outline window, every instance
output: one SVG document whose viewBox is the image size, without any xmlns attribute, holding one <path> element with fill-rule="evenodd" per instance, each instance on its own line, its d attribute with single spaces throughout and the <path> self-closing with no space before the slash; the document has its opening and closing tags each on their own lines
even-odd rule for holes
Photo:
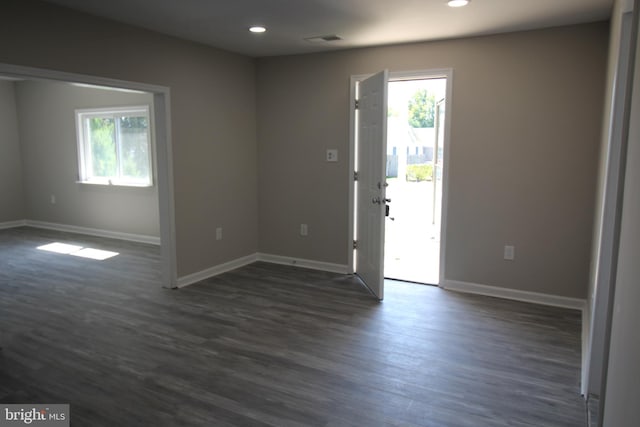
<svg viewBox="0 0 640 427">
<path fill-rule="evenodd" d="M 149 117 L 149 110 L 148 106 L 102 109 L 85 109 L 76 111 L 79 165 L 79 181 L 85 183 L 111 185 L 136 186 L 151 186 L 153 182 L 151 164 L 151 151 Z"/>
</svg>

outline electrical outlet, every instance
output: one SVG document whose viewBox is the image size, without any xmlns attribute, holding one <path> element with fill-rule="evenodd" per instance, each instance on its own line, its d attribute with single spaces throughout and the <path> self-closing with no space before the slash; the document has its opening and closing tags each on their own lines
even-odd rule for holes
<svg viewBox="0 0 640 427">
<path fill-rule="evenodd" d="M 222 227 L 218 227 L 217 229 L 216 227 L 216 240 L 222 240 Z"/>
<path fill-rule="evenodd" d="M 51 194 L 50 199 L 50 203 L 54 205 L 56 204 L 56 198 L 55 194 Z"/>
<path fill-rule="evenodd" d="M 327 149 L 326 154 L 326 161 L 329 162 L 337 162 L 338 160 L 338 150 L 336 149 Z"/>
<path fill-rule="evenodd" d="M 515 247 L 512 245 L 505 245 L 504 248 L 504 260 L 514 260 L 515 258 Z"/>
<path fill-rule="evenodd" d="M 303 236 L 307 236 L 308 234 L 308 225 L 306 224 L 301 224 L 300 227 L 300 235 Z"/>
</svg>

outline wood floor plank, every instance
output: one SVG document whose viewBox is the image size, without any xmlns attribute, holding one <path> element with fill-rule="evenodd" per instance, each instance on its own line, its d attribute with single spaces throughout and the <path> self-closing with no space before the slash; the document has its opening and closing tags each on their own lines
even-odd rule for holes
<svg viewBox="0 0 640 427">
<path fill-rule="evenodd" d="M 569 310 L 444 291 L 439 288 L 388 281 L 383 302 L 378 304 L 355 277 L 259 262 L 179 290 L 161 289 L 159 282 L 159 249 L 154 246 L 24 227 L 0 232 L 0 403 L 71 403 L 72 425 L 83 426 L 470 426 L 585 426 L 585 405 L 579 394 L 581 313 Z M 45 252 L 35 248 L 54 241 L 120 252 L 113 259 L 98 261 Z"/>
</svg>

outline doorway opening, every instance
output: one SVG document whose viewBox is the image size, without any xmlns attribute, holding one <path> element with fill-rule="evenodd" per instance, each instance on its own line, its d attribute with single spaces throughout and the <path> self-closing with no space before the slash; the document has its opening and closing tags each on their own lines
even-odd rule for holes
<svg viewBox="0 0 640 427">
<path fill-rule="evenodd" d="M 438 285 L 443 284 L 445 275 L 446 222 L 447 218 L 449 139 L 451 124 L 451 110 L 453 69 L 435 69 L 426 71 L 392 72 L 385 70 L 373 75 L 355 75 L 351 77 L 350 107 L 350 156 L 353 160 L 350 165 L 350 174 L 353 180 L 350 188 L 349 268 L 379 300 L 383 299 L 385 278 Z M 414 96 L 428 98 L 428 103 L 413 102 L 416 110 L 431 108 L 430 119 L 407 126 L 423 130 L 406 129 L 410 114 L 408 102 Z M 393 134 L 394 122 L 401 123 L 404 116 L 406 138 L 416 138 L 412 143 L 395 142 Z M 421 140 L 417 133 L 429 133 L 432 137 L 424 144 L 416 142 Z M 425 194 L 412 195 L 414 188 L 425 188 Z M 399 107 L 395 99 L 389 103 L 389 97 L 403 99 Z M 414 187 L 403 188 L 402 183 L 409 181 Z M 418 219 L 417 224 L 407 220 L 412 216 Z M 388 258 L 397 265 L 384 263 Z M 415 94 L 425 88 L 424 94 Z M 414 230 L 422 227 L 421 234 Z M 391 228 L 387 237 L 386 227 Z M 390 242 L 388 246 L 384 243 L 387 238 Z M 394 86 L 401 86 L 397 92 Z"/>
<path fill-rule="evenodd" d="M 74 86 L 127 93 L 146 93 L 152 97 L 154 130 L 155 136 L 155 175 L 157 190 L 157 200 L 160 241 L 160 250 L 162 286 L 168 288 L 177 288 L 177 278 L 173 190 L 172 154 L 170 130 L 170 89 L 167 87 L 80 74 L 0 63 L 0 76 L 4 79 L 11 81 L 18 81 L 31 80 L 38 82 L 57 82 Z M 51 205 L 56 203 L 55 195 L 51 195 Z M 110 234 L 106 237 L 117 237 L 121 233 Z M 75 227 L 70 227 L 70 231 L 74 231 Z"/>
<path fill-rule="evenodd" d="M 384 273 L 385 278 L 428 284 L 438 285 L 440 280 L 440 246 L 442 210 L 446 99 L 447 79 L 440 77 L 412 79 L 391 80 L 388 85 L 387 149 L 386 158 L 386 198 L 390 200 L 385 224 Z"/>
</svg>

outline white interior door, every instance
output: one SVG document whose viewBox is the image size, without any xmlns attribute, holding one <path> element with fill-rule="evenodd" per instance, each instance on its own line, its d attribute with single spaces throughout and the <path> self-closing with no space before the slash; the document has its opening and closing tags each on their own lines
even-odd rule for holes
<svg viewBox="0 0 640 427">
<path fill-rule="evenodd" d="M 361 82 L 359 88 L 358 117 L 357 166 L 358 180 L 357 179 L 356 232 L 357 245 L 356 254 L 356 273 L 376 296 L 382 300 L 384 295 L 384 244 L 386 169 L 387 105 L 387 93 L 388 71 L 385 70 Z"/>
</svg>

